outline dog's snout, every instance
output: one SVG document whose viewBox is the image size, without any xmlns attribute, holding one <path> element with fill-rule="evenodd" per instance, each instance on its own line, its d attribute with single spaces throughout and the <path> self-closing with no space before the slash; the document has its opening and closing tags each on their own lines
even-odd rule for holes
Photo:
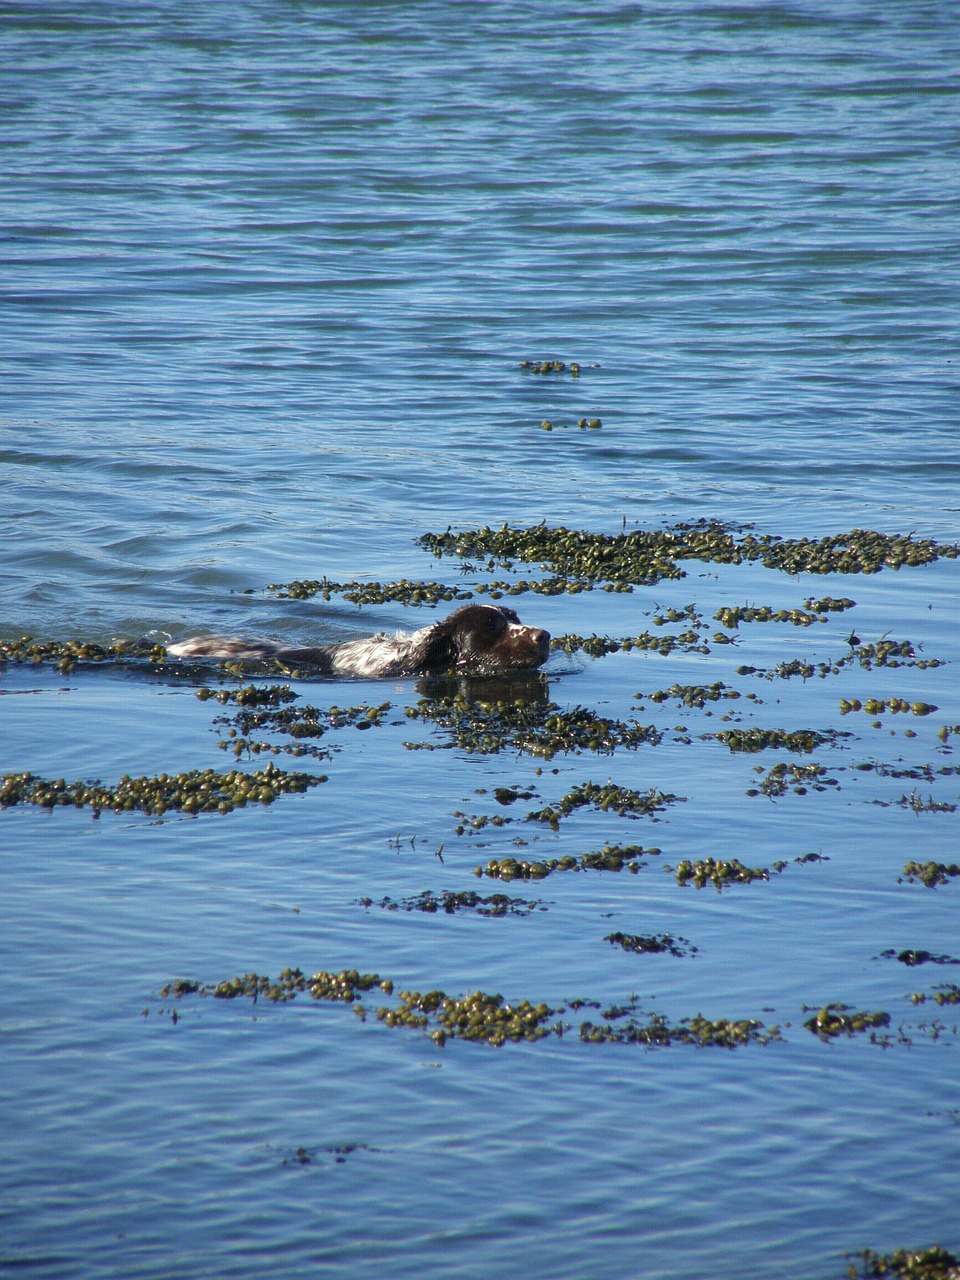
<svg viewBox="0 0 960 1280">
<path fill-rule="evenodd" d="M 544 661 L 549 654 L 550 648 L 550 633 L 544 629 L 538 628 L 530 628 L 531 637 L 538 650 L 543 656 Z"/>
</svg>

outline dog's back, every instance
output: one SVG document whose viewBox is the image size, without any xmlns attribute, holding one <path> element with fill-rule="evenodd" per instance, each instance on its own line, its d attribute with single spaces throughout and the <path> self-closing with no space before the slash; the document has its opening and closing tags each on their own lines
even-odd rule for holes
<svg viewBox="0 0 960 1280">
<path fill-rule="evenodd" d="M 382 632 L 370 637 L 330 645 L 295 647 L 254 637 L 202 636 L 168 645 L 167 656 L 179 659 L 208 659 L 216 661 L 259 662 L 275 660 L 294 667 L 309 667 L 322 673 L 346 676 L 383 677 L 456 671 L 484 673 L 512 669 L 531 670 L 541 665 L 549 655 L 549 632 L 522 624 L 513 610 L 503 606 L 472 604 L 460 607 L 443 620 L 411 633 L 401 631 L 392 636 Z"/>
</svg>

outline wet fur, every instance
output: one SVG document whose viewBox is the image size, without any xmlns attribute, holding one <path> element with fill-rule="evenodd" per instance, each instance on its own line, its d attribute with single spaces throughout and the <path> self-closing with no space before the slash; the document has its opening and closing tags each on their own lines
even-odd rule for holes
<svg viewBox="0 0 960 1280">
<path fill-rule="evenodd" d="M 541 665 L 549 655 L 549 633 L 539 628 L 523 625 L 514 610 L 500 606 L 470 604 L 453 611 L 446 619 L 414 632 L 380 633 L 371 637 L 330 645 L 292 647 L 275 642 L 247 637 L 204 636 L 167 646 L 168 657 L 242 661 L 276 660 L 292 666 L 313 668 L 323 673 L 341 676 L 378 677 L 438 673 L 450 671 L 485 673 L 509 670 L 531 670 Z"/>
</svg>

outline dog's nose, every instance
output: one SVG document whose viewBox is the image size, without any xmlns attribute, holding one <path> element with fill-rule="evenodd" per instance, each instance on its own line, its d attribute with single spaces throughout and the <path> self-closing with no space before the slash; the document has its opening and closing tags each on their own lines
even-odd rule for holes
<svg viewBox="0 0 960 1280">
<path fill-rule="evenodd" d="M 550 633 L 544 629 L 536 628 L 531 629 L 533 639 L 541 655 L 541 660 L 545 660 L 549 656 L 550 646 Z"/>
</svg>

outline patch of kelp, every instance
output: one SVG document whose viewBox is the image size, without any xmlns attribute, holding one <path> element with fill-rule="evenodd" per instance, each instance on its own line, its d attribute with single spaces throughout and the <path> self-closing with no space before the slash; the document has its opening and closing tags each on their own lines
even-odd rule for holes
<svg viewBox="0 0 960 1280">
<path fill-rule="evenodd" d="M 792 539 L 766 534 L 759 537 L 716 521 L 704 521 L 658 530 L 641 530 L 613 535 L 539 525 L 529 528 L 514 528 L 506 524 L 495 530 L 487 526 L 477 529 L 423 534 L 417 543 L 438 557 L 451 556 L 467 561 L 486 560 L 512 568 L 514 562 L 535 563 L 569 578 L 626 585 L 648 585 L 685 576 L 681 563 L 688 560 L 736 565 L 752 561 L 786 573 L 876 573 L 883 569 L 929 564 L 941 557 L 956 559 L 960 554 L 960 545 L 860 529 L 817 539 Z"/>
<path fill-rule="evenodd" d="M 762 1045 L 785 1039 L 779 1025 L 767 1026 L 758 1019 L 708 1019 L 699 1013 L 672 1023 L 660 1014 L 642 1010 L 640 997 L 632 995 L 622 1004 L 603 1008 L 600 1002 L 576 997 L 556 1006 L 524 998 L 509 1004 L 502 995 L 477 991 L 453 997 L 442 990 L 396 990 L 392 979 L 352 969 L 336 972 L 321 970 L 309 976 L 300 968 L 285 968 L 276 980 L 253 971 L 212 984 L 181 978 L 164 985 L 159 994 L 179 1000 L 190 995 L 224 1000 L 247 999 L 285 1005 L 303 994 L 317 1001 L 348 1004 L 363 1022 L 373 1011 L 363 1000 L 371 992 L 394 1000 L 393 1005 L 378 1004 L 375 1009 L 376 1020 L 390 1028 L 405 1027 L 429 1035 L 439 1046 L 454 1038 L 501 1047 L 506 1044 L 535 1041 L 576 1032 L 582 1042 L 632 1044 L 655 1048 L 676 1045 L 734 1048 L 753 1043 Z M 892 1018 L 885 1011 L 858 1011 L 837 1000 L 821 1007 L 802 1025 L 824 1043 L 864 1035 L 880 1047 L 914 1043 L 903 1025 L 894 1038 L 887 1030 Z M 608 940 L 617 945 L 627 941 L 627 949 L 652 950 L 630 935 L 610 935 Z M 569 1022 L 569 1016 L 585 1009 L 599 1010 L 602 1021 Z M 650 940 L 666 951 L 686 945 L 686 940 L 663 937 Z M 941 1022 L 921 1027 L 935 1041 L 952 1029 Z M 960 988 L 944 987 L 940 1004 L 960 1003 Z"/>
<path fill-rule="evenodd" d="M 960 964 L 960 959 L 947 955 L 937 955 L 923 949 L 906 949 L 899 952 L 891 948 L 880 953 L 880 957 L 884 959 L 895 959 L 899 962 L 910 967 L 916 967 L 924 964 L 947 965 L 955 965 Z"/>
<path fill-rule="evenodd" d="M 708 702 L 717 702 L 721 700 L 738 700 L 743 696 L 752 701 L 760 701 L 755 694 L 742 695 L 739 691 L 728 686 L 723 682 L 718 680 L 710 685 L 680 685 L 676 683 L 667 689 L 656 690 L 650 693 L 637 692 L 632 696 L 639 700 L 647 699 L 657 704 L 661 704 L 671 698 L 691 709 L 704 709 Z"/>
<path fill-rule="evenodd" d="M 884 1011 L 869 1012 L 853 1010 L 847 1005 L 837 1002 L 822 1006 L 815 1015 L 805 1020 L 804 1026 L 822 1040 L 830 1040 L 842 1036 L 851 1036 L 862 1033 L 874 1033 L 889 1026 L 891 1021 L 890 1014 Z"/>
<path fill-rule="evenodd" d="M 831 788 L 839 788 L 839 782 L 828 774 L 824 766 L 814 763 L 800 765 L 790 762 L 778 762 L 765 773 L 757 787 L 747 788 L 746 795 L 754 797 L 762 794 L 774 800 L 784 796 L 790 791 L 799 796 L 806 795 L 809 791 L 823 792 Z M 762 766 L 757 766 L 758 771 L 763 774 Z"/>
<path fill-rule="evenodd" d="M 288 583 L 270 583 L 263 589 L 274 593 L 278 598 L 305 600 L 320 595 L 327 603 L 336 595 L 358 605 L 397 603 L 415 607 L 446 602 L 474 600 L 479 594 L 497 600 L 507 596 L 518 596 L 530 593 L 549 597 L 564 594 L 578 594 L 594 590 L 593 584 L 590 580 L 552 576 L 547 578 L 498 579 L 477 583 L 471 587 L 456 587 L 442 582 L 404 579 L 387 583 L 352 580 L 340 582 L 327 578 L 294 580 Z M 628 592 L 632 589 L 629 584 L 604 584 L 604 590 Z"/>
<path fill-rule="evenodd" d="M 881 640 L 875 643 L 861 643 L 858 638 L 850 637 L 847 652 L 841 657 L 832 661 L 811 662 L 803 659 L 794 659 L 780 663 L 770 669 L 744 665 L 737 668 L 737 675 L 753 675 L 767 680 L 788 679 L 798 676 L 805 680 L 813 677 L 824 678 L 839 674 L 855 663 L 864 669 L 911 667 L 923 670 L 936 668 L 945 664 L 942 659 L 918 656 L 917 648 L 909 640 Z"/>
<path fill-rule="evenodd" d="M 825 614 L 805 611 L 801 609 L 775 609 L 770 606 L 723 606 L 713 616 L 725 626 L 734 629 L 738 629 L 741 623 L 766 622 L 789 623 L 796 626 L 807 627 L 816 622 L 826 623 L 830 620 Z"/>
<path fill-rule="evenodd" d="M 603 657 L 614 653 L 638 650 L 667 656 L 676 650 L 686 653 L 709 654 L 710 648 L 698 631 L 689 629 L 683 632 L 657 634 L 647 631 L 631 637 L 611 637 L 594 634 L 587 636 L 571 633 L 553 637 L 551 641 L 551 650 L 570 654 L 580 651 L 592 657 Z"/>
<path fill-rule="evenodd" d="M 735 884 L 748 884 L 757 881 L 768 881 L 772 874 L 781 874 L 789 864 L 786 860 L 777 860 L 768 867 L 748 867 L 737 858 L 723 859 L 708 858 L 694 860 L 684 859 L 678 863 L 676 869 L 666 865 L 665 870 L 674 872 L 677 882 L 681 885 L 692 884 L 698 890 L 711 883 L 719 892 L 725 887 Z M 800 865 L 827 860 L 822 854 L 809 853 L 793 858 L 793 862 Z"/>
<path fill-rule="evenodd" d="M 602 420 L 596 417 L 592 418 L 580 417 L 575 424 L 579 430 L 598 430 L 602 428 Z M 566 429 L 575 425 L 571 423 L 555 423 L 551 420 L 547 419 L 543 419 L 540 424 L 541 428 L 545 431 L 552 432 L 555 426 Z"/>
<path fill-rule="evenodd" d="M 15 641 L 0 641 L 0 663 L 38 664 L 53 663 L 64 675 L 74 671 L 81 663 L 100 664 L 104 662 L 145 661 L 160 664 L 166 659 L 166 650 L 162 644 L 144 639 L 119 641 L 106 645 L 77 639 L 64 642 L 54 640 L 38 641 L 29 635 Z"/>
<path fill-rule="evenodd" d="M 612 812 L 627 818 L 653 817 L 672 804 L 684 801 L 683 797 L 654 788 L 644 791 L 639 791 L 609 782 L 603 785 L 587 781 L 575 786 L 556 802 L 527 815 L 529 820 L 545 823 L 557 830 L 560 820 L 580 808 L 588 806 L 602 812 Z"/>
<path fill-rule="evenodd" d="M 856 1280 L 861 1277 L 865 1280 L 957 1280 L 960 1275 L 960 1259 L 937 1244 L 920 1249 L 898 1249 L 889 1254 L 880 1254 L 870 1249 L 865 1249 L 856 1254 L 849 1253 L 844 1256 L 851 1261 L 848 1270 L 848 1280 Z M 855 1259 L 859 1259 L 859 1269 Z"/>
<path fill-rule="evenodd" d="M 829 613 L 842 612 L 856 606 L 856 602 L 846 597 L 838 598 L 827 596 L 819 599 L 807 598 L 802 609 L 798 608 L 787 609 L 764 605 L 723 606 L 712 616 L 729 629 L 737 630 L 742 623 L 785 623 L 806 628 L 816 622 L 825 623 L 829 621 Z"/>
<path fill-rule="evenodd" d="M 213 689 L 207 686 L 203 686 L 196 690 L 195 696 L 201 701 L 216 700 L 222 705 L 233 704 L 240 707 L 278 707 L 296 700 L 299 696 L 287 685 L 264 684 L 243 686 L 236 689 Z"/>
<path fill-rule="evenodd" d="M 540 880 L 556 872 L 583 871 L 589 870 L 638 873 L 646 864 L 645 858 L 660 855 L 662 851 L 655 847 L 613 845 L 607 844 L 600 850 L 582 855 L 528 860 L 511 856 L 490 859 L 485 865 L 479 865 L 473 870 L 476 876 L 504 880 Z M 695 860 L 682 859 L 675 868 L 665 864 L 664 870 L 675 875 L 679 885 L 693 884 L 698 890 L 711 883 L 719 891 L 728 886 L 769 880 L 772 874 L 781 874 L 790 863 L 786 860 L 777 860 L 769 867 L 748 867 L 738 859 L 717 859 L 709 857 Z M 823 854 L 808 853 L 793 858 L 792 862 L 801 865 L 828 860 Z"/>
<path fill-rule="evenodd" d="M 376 1009 L 376 1019 L 388 1028 L 405 1027 L 425 1033 L 440 1047 L 452 1038 L 499 1047 L 509 1043 L 538 1041 L 550 1036 L 561 1037 L 575 1029 L 584 1043 L 619 1043 L 661 1048 L 676 1044 L 730 1048 L 782 1039 L 778 1027 L 767 1028 L 759 1019 L 708 1019 L 699 1014 L 672 1024 L 657 1013 L 639 1021 L 637 999 L 605 1011 L 603 1024 L 584 1021 L 577 1027 L 563 1019 L 565 1013 L 598 1003 L 578 1000 L 559 1006 L 523 999 L 509 1004 L 502 995 L 476 991 L 459 998 L 438 990 L 424 992 L 402 990 L 393 1006 L 380 1004 Z M 252 972 L 206 986 L 192 980 L 179 979 L 162 987 L 161 996 L 180 998 L 190 995 L 211 996 L 218 999 L 246 998 L 283 1004 L 304 993 L 314 1000 L 347 1003 L 364 1021 L 370 1012 L 361 998 L 375 988 L 390 998 L 394 995 L 394 981 L 354 970 L 320 971 L 308 977 L 301 969 L 286 968 L 276 980 Z"/>
<path fill-rule="evenodd" d="M 929 999 L 939 1006 L 956 1005 L 960 1004 L 960 988 L 955 984 L 944 984 L 937 987 L 933 992 L 928 995 L 922 992 L 912 993 L 910 997 L 911 1001 L 914 1005 L 923 1004 Z"/>
<path fill-rule="evenodd" d="M 754 535 L 713 520 L 661 529 L 611 535 L 542 524 L 531 528 L 502 527 L 423 534 L 417 543 L 437 557 L 457 557 L 472 571 L 480 560 L 492 571 L 498 563 L 511 572 L 516 564 L 537 564 L 548 577 L 490 581 L 466 588 L 435 581 L 402 579 L 391 582 L 336 581 L 326 577 L 267 584 L 266 589 L 281 598 L 307 599 L 319 595 L 327 602 L 336 595 L 359 605 L 397 602 L 414 606 L 473 599 L 478 593 L 497 598 L 531 592 L 548 596 L 592 590 L 599 582 L 605 591 L 630 592 L 633 587 L 687 576 L 681 565 L 686 560 L 737 565 L 753 561 L 787 573 L 875 573 L 885 568 L 921 565 L 960 556 L 960 545 L 857 529 L 821 539 L 787 539 L 777 535 Z M 852 607 L 852 600 L 808 600 L 807 608 L 821 613 Z M 599 419 L 582 419 L 584 428 L 599 425 Z"/>
<path fill-rule="evenodd" d="M 554 702 L 535 703 L 525 700 L 487 702 L 458 694 L 453 696 L 422 700 L 415 706 L 404 709 L 407 718 L 433 724 L 451 736 L 454 744 L 466 753 L 495 754 L 506 749 L 548 760 L 558 754 L 583 753 L 611 754 L 618 748 L 636 748 L 643 744 L 658 745 L 662 736 L 654 727 L 603 717 L 582 706 L 566 710 Z M 408 749 L 439 749 L 440 744 L 404 742 Z"/>
<path fill-rule="evenodd" d="M 294 580 L 289 583 L 268 583 L 265 589 L 283 599 L 306 600 L 318 595 L 328 602 L 335 596 L 340 596 L 355 604 L 378 604 L 393 602 L 416 606 L 474 599 L 475 590 L 452 587 L 439 582 L 400 580 L 383 584 L 376 582 L 366 583 L 355 580 L 340 582 L 325 578 Z"/>
<path fill-rule="evenodd" d="M 499 893 L 483 896 L 473 891 L 443 891 L 438 895 L 429 890 L 424 890 L 419 894 L 403 899 L 398 902 L 386 896 L 376 904 L 368 897 L 360 898 L 360 904 L 368 908 L 373 905 L 391 911 L 420 912 L 428 914 L 444 913 L 452 915 L 465 911 L 474 911 L 478 916 L 500 918 L 510 915 L 526 917 L 541 906 L 537 901 L 513 898 L 505 894 Z"/>
<path fill-rule="evenodd" d="M 826 744 L 835 744 L 838 739 L 852 737 L 850 733 L 841 733 L 835 730 L 819 731 L 808 729 L 790 731 L 753 727 L 746 729 L 725 730 L 703 736 L 714 738 L 723 743 L 734 753 L 758 753 L 772 748 L 783 749 L 797 753 L 809 753 Z"/>
<path fill-rule="evenodd" d="M 953 813 L 957 811 L 958 806 L 952 802 L 935 800 L 931 795 L 925 801 L 915 788 L 909 795 L 903 794 L 896 803 L 901 807 L 909 809 L 918 815 L 922 813 Z M 876 800 L 871 803 L 881 804 L 886 808 L 886 802 Z"/>
<path fill-rule="evenodd" d="M 231 749 L 235 755 L 285 752 L 296 757 L 310 755 L 320 759 L 329 757 L 330 752 L 307 741 L 322 738 L 327 731 L 348 727 L 365 730 L 381 725 L 392 704 L 388 700 L 376 706 L 366 704 L 345 708 L 334 706 L 324 711 L 306 703 L 302 706 L 276 705 L 297 700 L 298 696 L 286 686 L 249 686 L 236 691 L 200 689 L 196 695 L 203 700 L 213 697 L 223 704 L 235 702 L 242 708 L 233 717 L 217 717 L 214 721 L 224 735 L 218 743 L 221 749 Z M 294 740 L 289 744 L 282 745 L 254 735 L 279 734 Z"/>
<path fill-rule="evenodd" d="M 876 760 L 854 764 L 852 768 L 858 771 L 875 772 L 878 776 L 921 781 L 932 783 L 939 777 L 954 776 L 960 772 L 960 765 L 941 766 L 935 767 L 928 763 L 910 766 L 899 766 Z"/>
<path fill-rule="evenodd" d="M 886 699 L 869 698 L 862 702 L 858 699 L 841 699 L 839 704 L 841 715 L 862 711 L 870 715 L 881 715 L 888 712 L 895 715 L 909 713 L 919 717 L 924 717 L 938 710 L 938 706 L 920 701 L 910 701 L 896 697 Z"/>
<path fill-rule="evenodd" d="M 541 375 L 569 372 L 574 379 L 580 376 L 582 366 L 576 361 L 566 362 L 559 359 L 533 360 L 525 359 L 520 361 L 518 367 L 525 372 Z M 587 367 L 600 367 L 595 365 Z"/>
<path fill-rule="evenodd" d="M 591 807 L 601 812 L 611 812 L 630 818 L 649 817 L 656 821 L 656 815 L 671 804 L 683 801 L 687 798 L 653 788 L 642 792 L 610 782 L 601 785 L 588 781 L 574 787 L 557 801 L 538 810 L 528 812 L 523 820 L 545 823 L 556 832 L 561 821 L 579 808 Z M 499 827 L 515 821 L 502 815 L 470 815 L 455 809 L 453 816 L 461 820 L 455 829 L 456 835 L 462 835 L 468 829 L 476 831 L 490 825 Z M 517 791 L 517 796 L 527 797 L 530 793 Z M 505 788 L 504 793 L 512 791 Z"/>
<path fill-rule="evenodd" d="M 960 876 L 960 864 L 954 863 L 946 863 L 930 860 L 923 863 L 919 863 L 913 860 L 909 860 L 905 863 L 901 879 L 912 883 L 918 880 L 927 887 L 932 889 L 946 883 L 952 878 Z"/>
<path fill-rule="evenodd" d="M 639 845 L 616 845 L 606 844 L 602 849 L 577 856 L 565 855 L 559 858 L 532 860 L 518 859 L 511 856 L 489 860 L 485 866 L 477 866 L 473 872 L 478 878 L 483 876 L 508 882 L 516 879 L 529 880 L 543 879 L 555 872 L 582 871 L 601 871 L 620 872 L 626 870 L 635 874 L 645 865 L 643 858 L 660 855 L 661 850 L 655 847 L 645 848 Z"/>
<path fill-rule="evenodd" d="M 220 774 L 211 769 L 186 771 L 173 775 L 162 773 L 153 777 L 123 775 L 115 786 L 107 786 L 99 781 L 67 781 L 63 779 L 46 779 L 27 772 L 3 774 L 0 778 L 0 808 L 29 803 L 51 810 L 58 807 L 91 808 L 96 818 L 105 810 L 119 813 L 136 811 L 159 816 L 170 810 L 194 815 L 213 812 L 225 814 L 254 803 L 269 805 L 283 794 L 302 793 L 326 780 L 326 776 L 282 771 L 269 762 L 264 769 L 250 772 L 232 771 Z"/>
<path fill-rule="evenodd" d="M 667 954 L 679 958 L 697 953 L 698 948 L 686 939 L 668 934 L 648 935 L 632 935 L 618 931 L 605 936 L 604 940 L 634 954 Z"/>
</svg>

